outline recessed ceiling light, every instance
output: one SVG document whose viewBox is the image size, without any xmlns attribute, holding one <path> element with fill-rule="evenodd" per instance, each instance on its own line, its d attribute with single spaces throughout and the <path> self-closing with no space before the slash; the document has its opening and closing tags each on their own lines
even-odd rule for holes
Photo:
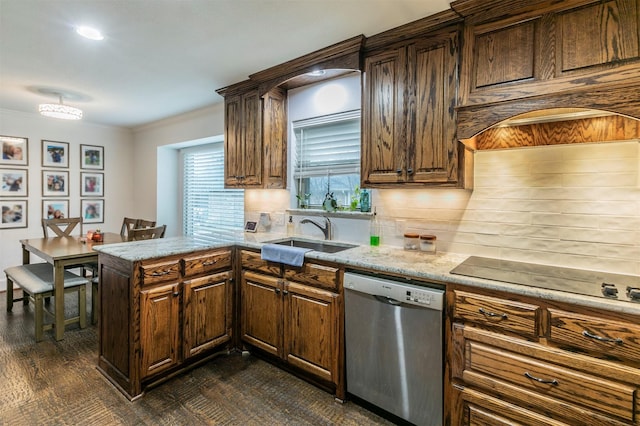
<svg viewBox="0 0 640 426">
<path fill-rule="evenodd" d="M 99 41 L 104 39 L 104 37 L 99 30 L 96 29 L 91 27 L 85 26 L 80 26 L 76 27 L 76 32 L 80 35 L 86 38 Z"/>
</svg>

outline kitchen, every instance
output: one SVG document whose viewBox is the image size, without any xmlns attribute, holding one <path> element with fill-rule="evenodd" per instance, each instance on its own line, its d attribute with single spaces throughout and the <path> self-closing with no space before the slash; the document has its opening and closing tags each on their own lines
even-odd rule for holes
<svg viewBox="0 0 640 426">
<path fill-rule="evenodd" d="M 382 227 L 383 244 L 401 246 L 402 236 L 399 230 L 408 228 L 436 234 L 439 251 L 508 259 L 576 268 L 598 270 L 639 276 L 638 235 L 638 145 L 636 141 L 599 144 L 562 145 L 500 151 L 480 150 L 474 154 L 473 191 L 456 189 L 422 189 L 406 187 L 399 189 L 375 189 L 372 194 Z M 156 149 L 165 140 L 176 141 L 173 132 L 189 126 L 185 133 L 189 136 L 198 132 L 194 128 L 204 120 L 209 120 L 211 111 L 203 111 L 187 116 L 194 123 L 193 128 L 186 123 L 161 123 L 138 130 L 133 138 L 134 158 L 152 158 L 158 155 L 159 160 L 175 160 L 173 153 L 165 148 Z M 289 195 L 283 190 L 251 190 L 246 191 L 245 215 L 248 221 L 263 212 L 267 201 L 274 218 L 289 208 Z M 133 161 L 124 147 L 108 151 L 109 158 L 120 159 L 125 166 L 112 188 L 124 187 L 128 181 L 134 181 L 137 189 L 144 189 L 145 173 L 149 173 L 155 182 L 156 164 L 148 164 L 149 171 L 142 167 L 133 167 Z M 134 191 L 141 212 L 161 219 L 167 210 L 159 206 L 155 215 L 154 189 Z M 28 124 L 27 118 L 20 114 L 2 112 L 9 115 L 12 128 L 5 133 L 22 135 Z M 3 259 L 12 258 L 18 264 L 18 250 L 5 244 L 3 235 Z M 83 139 L 102 144 L 88 129 Z M 13 242 L 21 237 L 14 231 L 3 231 Z M 159 187 L 176 186 L 175 182 L 158 182 Z M 347 227 L 338 220 L 336 228 L 341 233 Z M 213 107 L 219 118 L 223 115 L 222 106 Z M 162 180 L 171 181 L 171 173 L 162 173 Z M 167 196 L 165 201 L 171 206 L 179 203 Z M 123 217 L 124 210 L 115 212 L 114 216 Z M 174 218 L 172 229 L 180 229 Z M 367 232 L 366 228 L 354 233 L 362 235 Z M 340 236 L 347 241 L 350 236 Z"/>
</svg>

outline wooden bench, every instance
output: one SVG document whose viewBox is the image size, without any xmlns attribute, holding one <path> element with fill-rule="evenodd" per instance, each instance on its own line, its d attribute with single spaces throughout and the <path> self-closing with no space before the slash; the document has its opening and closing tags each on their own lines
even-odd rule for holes
<svg viewBox="0 0 640 426">
<path fill-rule="evenodd" d="M 15 301 L 23 300 L 23 305 L 28 305 L 30 300 L 34 303 L 35 311 L 35 340 L 38 342 L 42 340 L 44 330 L 53 329 L 53 324 L 44 324 L 44 312 L 55 315 L 44 308 L 44 299 L 53 297 L 53 266 L 48 263 L 38 263 L 36 264 L 28 264 L 11 267 L 4 270 L 7 278 L 7 311 L 11 312 Z M 86 328 L 86 287 L 88 280 L 65 270 L 64 275 L 64 292 L 78 292 L 78 316 L 65 319 L 65 326 L 70 324 L 79 323 L 80 328 Z M 21 298 L 13 299 L 13 288 L 14 284 L 21 288 L 23 293 Z"/>
</svg>

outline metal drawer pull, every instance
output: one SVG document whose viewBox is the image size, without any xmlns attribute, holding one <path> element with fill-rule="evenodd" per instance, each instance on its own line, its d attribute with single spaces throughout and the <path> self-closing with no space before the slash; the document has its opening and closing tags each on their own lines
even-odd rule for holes
<svg viewBox="0 0 640 426">
<path fill-rule="evenodd" d="M 620 338 L 613 338 L 603 337 L 589 333 L 587 330 L 584 330 L 582 334 L 586 337 L 597 340 L 597 341 L 611 343 L 622 344 L 623 342 L 624 341 Z"/>
<path fill-rule="evenodd" d="M 202 266 L 209 266 L 213 265 L 217 263 L 217 260 L 212 260 L 214 261 L 207 261 L 203 262 Z"/>
<path fill-rule="evenodd" d="M 552 380 L 547 379 L 543 379 L 532 376 L 529 372 L 524 372 L 524 376 L 528 378 L 544 384 L 549 384 L 557 386 L 560 383 L 555 379 L 550 379 Z"/>
<path fill-rule="evenodd" d="M 480 308 L 479 311 L 482 314 L 488 317 L 499 317 L 502 319 L 506 319 L 508 318 L 507 314 L 504 313 L 500 314 L 492 312 L 486 311 L 482 308 Z"/>
<path fill-rule="evenodd" d="M 170 271 L 162 271 L 158 272 L 154 272 L 150 275 L 155 277 L 162 276 L 166 275 L 170 273 Z"/>
</svg>

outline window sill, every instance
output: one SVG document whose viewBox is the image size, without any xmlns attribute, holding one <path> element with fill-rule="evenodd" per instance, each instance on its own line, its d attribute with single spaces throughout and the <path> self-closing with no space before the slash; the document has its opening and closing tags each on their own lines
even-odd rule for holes
<svg viewBox="0 0 640 426">
<path fill-rule="evenodd" d="M 370 220 L 373 216 L 373 212 L 347 211 L 343 211 L 329 212 L 319 209 L 287 209 L 286 212 L 291 215 L 310 216 L 318 216 L 334 218 L 342 218 L 353 219 Z"/>
</svg>

